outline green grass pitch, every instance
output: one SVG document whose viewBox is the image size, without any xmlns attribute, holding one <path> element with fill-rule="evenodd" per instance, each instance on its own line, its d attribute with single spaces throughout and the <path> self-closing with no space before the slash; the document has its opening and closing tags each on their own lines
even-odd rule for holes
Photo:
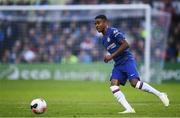
<svg viewBox="0 0 180 118">
<path fill-rule="evenodd" d="M 158 98 L 152 95 L 133 88 L 128 84 L 121 88 L 130 104 L 134 107 L 137 113 L 133 114 L 128 114 L 122 115 L 117 113 L 124 110 L 121 105 L 117 103 L 116 99 L 112 95 L 109 89 L 109 82 L 81 81 L 66 81 L 44 80 L 46 81 L 38 80 L 19 80 L 15 81 L 5 80 L 0 80 L 0 116 L 3 117 L 14 117 L 12 116 L 19 117 L 180 117 L 180 85 L 177 83 L 168 83 L 159 85 L 153 84 L 154 87 L 160 90 L 168 93 L 170 101 L 170 106 L 165 108 Z M 30 108 L 30 104 L 31 100 L 35 98 L 40 98 L 38 97 L 44 98 L 47 102 L 47 111 L 43 114 L 38 115 L 31 112 Z"/>
</svg>

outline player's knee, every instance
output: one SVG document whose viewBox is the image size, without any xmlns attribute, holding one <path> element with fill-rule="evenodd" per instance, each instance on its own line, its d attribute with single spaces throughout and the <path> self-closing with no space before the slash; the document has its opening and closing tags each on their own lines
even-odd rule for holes
<svg viewBox="0 0 180 118">
<path fill-rule="evenodd" d="M 113 94 L 119 91 L 119 89 L 120 91 L 119 86 L 114 85 L 110 87 L 110 91 L 111 90 Z"/>
<path fill-rule="evenodd" d="M 111 79 L 111 86 L 118 86 L 119 85 L 119 81 L 116 79 Z"/>
<path fill-rule="evenodd" d="M 131 84 L 130 82 L 131 86 L 135 88 L 136 84 L 135 82 L 131 82 Z"/>
<path fill-rule="evenodd" d="M 139 80 L 137 79 L 134 79 L 130 80 L 130 82 L 131 86 L 135 88 Z"/>
</svg>

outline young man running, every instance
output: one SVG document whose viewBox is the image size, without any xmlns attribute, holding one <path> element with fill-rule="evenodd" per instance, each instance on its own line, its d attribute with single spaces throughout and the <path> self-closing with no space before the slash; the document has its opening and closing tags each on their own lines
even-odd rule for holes
<svg viewBox="0 0 180 118">
<path fill-rule="evenodd" d="M 125 97 L 121 90 L 119 88 L 120 85 L 125 85 L 126 81 L 129 80 L 130 84 L 135 88 L 151 93 L 160 98 L 160 99 L 163 103 L 165 106 L 169 106 L 169 100 L 166 94 L 157 90 L 148 84 L 140 80 L 137 68 L 136 69 L 136 64 L 135 60 L 133 56 L 129 50 L 129 45 L 126 40 L 124 33 L 115 28 L 111 27 L 108 26 L 108 21 L 106 16 L 104 15 L 99 15 L 95 17 L 95 26 L 97 31 L 103 34 L 102 42 L 103 46 L 107 49 L 107 51 L 111 54 L 104 57 L 104 62 L 108 62 L 113 59 L 115 63 L 113 68 L 112 73 L 110 80 L 111 82 L 111 86 L 110 88 L 114 96 L 115 96 L 119 103 L 123 104 L 122 105 L 125 109 L 125 111 L 119 113 L 135 113 L 135 111 L 128 102 Z"/>
</svg>

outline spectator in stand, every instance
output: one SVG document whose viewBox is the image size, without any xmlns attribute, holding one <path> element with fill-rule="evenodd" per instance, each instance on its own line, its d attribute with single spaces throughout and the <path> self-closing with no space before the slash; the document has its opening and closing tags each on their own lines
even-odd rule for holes
<svg viewBox="0 0 180 118">
<path fill-rule="evenodd" d="M 29 0 L 20 0 L 16 2 L 15 5 L 31 5 L 31 4 Z"/>
<path fill-rule="evenodd" d="M 179 15 L 176 13 L 176 9 L 175 9 L 172 4 L 172 0 L 164 0 L 164 7 L 162 8 L 162 12 L 163 11 L 167 12 L 171 14 L 171 19 L 170 30 L 169 35 L 167 48 L 166 55 L 165 57 L 166 61 L 175 62 L 177 61 L 178 55 L 178 45 L 180 42 L 179 40 L 180 36 L 180 30 L 179 26 L 180 28 L 179 17 L 178 19 Z"/>
<path fill-rule="evenodd" d="M 180 43 L 178 43 L 177 46 L 177 62 L 179 62 L 180 64 Z"/>
<path fill-rule="evenodd" d="M 2 63 L 10 63 L 11 61 L 10 62 L 11 58 L 10 60 L 10 54 L 9 50 L 6 49 L 3 54 L 2 57 Z"/>
<path fill-rule="evenodd" d="M 78 59 L 80 63 L 91 63 L 92 61 L 92 56 L 91 55 L 86 52 L 88 51 L 81 50 L 79 56 L 78 54 Z"/>
<path fill-rule="evenodd" d="M 74 64 L 78 63 L 78 57 L 72 54 L 71 51 L 66 51 L 64 56 L 62 60 L 62 63 L 69 64 Z"/>
<path fill-rule="evenodd" d="M 49 5 L 50 4 L 49 0 L 34 0 L 36 1 L 32 4 L 37 5 Z"/>
<path fill-rule="evenodd" d="M 14 5 L 14 4 L 13 0 L 1 0 L 0 3 L 0 5 Z"/>
</svg>

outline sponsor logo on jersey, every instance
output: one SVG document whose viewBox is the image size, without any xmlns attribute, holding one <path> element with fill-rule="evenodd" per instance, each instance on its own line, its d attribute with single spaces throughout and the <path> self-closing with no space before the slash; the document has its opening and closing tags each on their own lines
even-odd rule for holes
<svg viewBox="0 0 180 118">
<path fill-rule="evenodd" d="M 116 45 L 117 44 L 114 43 L 110 44 L 107 48 L 107 50 L 112 49 L 116 47 Z"/>
</svg>

